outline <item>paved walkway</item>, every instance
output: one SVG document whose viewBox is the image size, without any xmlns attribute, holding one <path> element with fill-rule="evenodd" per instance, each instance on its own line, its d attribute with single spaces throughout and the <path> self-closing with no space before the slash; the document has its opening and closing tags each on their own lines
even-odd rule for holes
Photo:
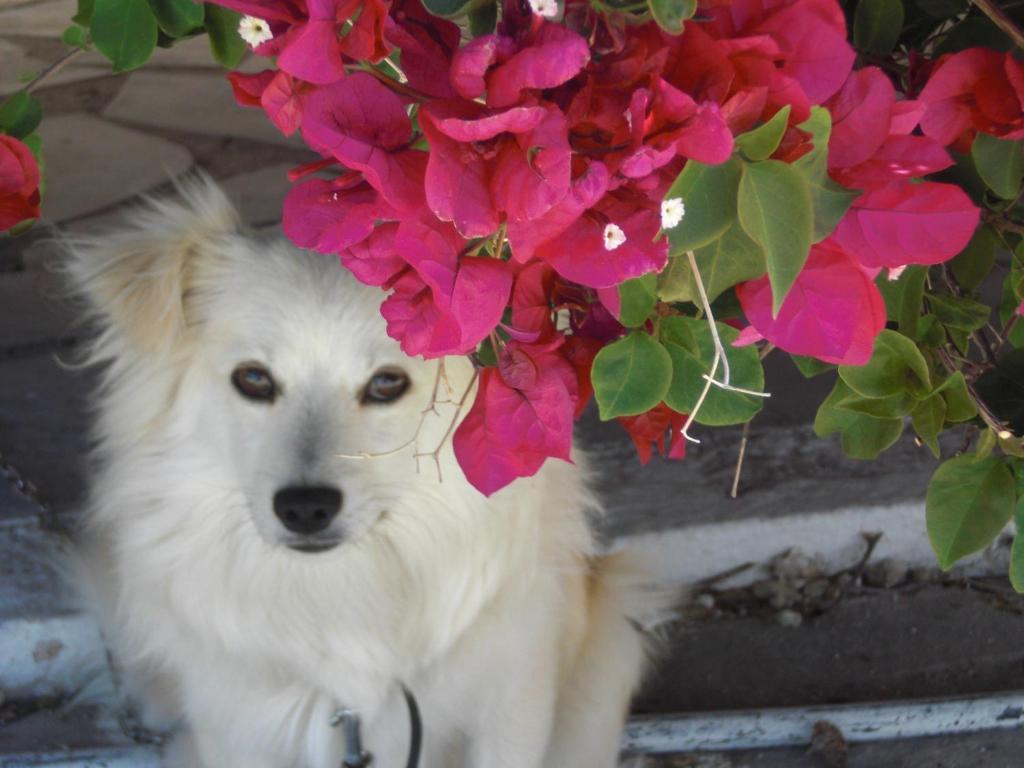
<svg viewBox="0 0 1024 768">
<path fill-rule="evenodd" d="M 81 332 L 59 300 L 45 266 L 55 253 L 46 241 L 51 225 L 72 232 L 109 225 L 136 195 L 168 187 L 169 180 L 200 168 L 224 184 L 250 226 L 275 225 L 287 186 L 286 170 L 313 157 L 298 142 L 285 140 L 268 125 L 260 111 L 237 108 L 222 74 L 198 39 L 156 55 L 143 71 L 114 76 L 95 53 L 83 57 L 38 93 L 46 113 L 42 129 L 50 182 L 44 209 L 46 221 L 23 238 L 0 240 L 0 473 L 31 482 L 55 515 L 72 515 L 82 494 L 87 422 L 83 405 L 94 377 L 61 364 L 73 354 Z M 777 620 L 774 587 L 767 587 L 760 608 L 687 627 L 672 662 L 650 688 L 642 703 L 649 709 L 703 709 L 966 692 L 1024 685 L 1024 655 L 1011 640 L 1021 631 L 1020 604 L 1011 596 L 958 590 L 956 600 L 941 599 L 934 586 L 918 591 L 905 585 L 900 593 L 869 589 L 829 618 L 784 626 Z M 681 464 L 656 462 L 641 472 L 631 447 L 616 427 L 585 418 L 580 437 L 595 458 L 597 482 L 611 512 L 603 527 L 608 536 L 751 518 L 771 519 L 852 506 L 883 506 L 921 499 L 935 462 L 907 438 L 886 461 L 868 465 L 843 459 L 836 443 L 814 439 L 807 424 L 830 384 L 824 379 L 807 384 L 786 361 L 769 358 L 768 388 L 775 395 L 752 429 L 739 500 L 728 500 L 740 430 L 704 430 L 705 442 Z M 0 95 L 16 90 L 24 78 L 61 54 L 60 38 L 77 0 L 0 0 Z M 82 628 L 60 625 L 70 610 L 63 594 L 53 592 L 37 559 L 9 558 L 0 547 L 0 639 L 5 622 L 34 609 L 50 629 L 73 644 Z M 963 749 L 998 757 L 994 760 L 910 762 L 885 748 L 858 747 L 852 765 L 1005 766 L 1005 735 L 988 740 L 961 742 Z M 11 525 L 8 552 L 25 551 L 34 534 L 22 528 L 36 517 L 36 508 L 0 487 L 0 526 Z M 825 765 L 802 755 L 680 756 L 675 766 Z M 942 627 L 970 621 L 971 631 L 955 644 Z M 880 642 L 865 622 L 901 637 L 902 643 Z M 0 724 L 0 765 L 4 765 L 5 737 L 15 738 Z M 727 594 L 714 597 L 743 606 L 747 597 Z M 0 668 L 0 723 L 4 721 L 3 672 Z M 908 640 L 913 627 L 930 628 Z M 718 570 L 710 553 L 706 570 Z"/>
</svg>

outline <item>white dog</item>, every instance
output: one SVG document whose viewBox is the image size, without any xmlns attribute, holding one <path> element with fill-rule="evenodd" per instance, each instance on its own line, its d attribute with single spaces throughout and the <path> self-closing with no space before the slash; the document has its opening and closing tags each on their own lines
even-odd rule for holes
<svg viewBox="0 0 1024 768">
<path fill-rule="evenodd" d="M 100 330 L 89 359 L 104 366 L 85 563 L 102 608 L 115 654 L 150 725 L 177 728 L 168 762 L 192 768 L 338 768 L 346 749 L 342 730 L 331 726 L 332 713 L 345 706 L 362 717 L 364 743 L 380 768 L 405 766 L 413 727 L 402 686 L 414 695 L 423 721 L 422 768 L 598 768 L 616 764 L 623 719 L 644 662 L 644 637 L 637 629 L 665 610 L 665 596 L 646 587 L 624 555 L 598 556 L 585 516 L 595 505 L 579 468 L 556 460 L 488 500 L 466 483 L 445 437 L 472 372 L 466 359 L 427 361 L 407 358 L 385 333 L 378 290 L 361 286 L 331 257 L 301 252 L 282 241 L 240 234 L 235 213 L 216 186 L 200 180 L 185 186 L 183 200 L 151 203 L 119 234 L 70 244 L 67 272 L 88 303 Z M 428 411 L 436 383 L 440 406 Z"/>
</svg>

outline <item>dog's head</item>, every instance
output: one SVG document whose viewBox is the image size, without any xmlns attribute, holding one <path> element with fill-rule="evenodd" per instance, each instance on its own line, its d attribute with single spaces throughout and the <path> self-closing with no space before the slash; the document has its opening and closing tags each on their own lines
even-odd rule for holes
<svg viewBox="0 0 1024 768">
<path fill-rule="evenodd" d="M 190 477 L 176 464 L 178 481 L 214 484 L 213 493 L 230 492 L 265 541 L 301 552 L 322 552 L 361 536 L 387 516 L 400 513 L 437 480 L 430 457 L 418 473 L 415 454 L 434 451 L 454 417 L 451 405 L 421 418 L 433 401 L 458 399 L 470 379 L 467 361 L 449 361 L 442 377 L 437 362 L 406 357 L 387 334 L 378 310 L 381 291 L 360 285 L 331 257 L 300 251 L 280 239 L 241 234 L 232 208 L 215 185 L 199 180 L 184 187 L 183 201 L 156 202 L 135 214 L 124 231 L 71 245 L 68 272 L 72 282 L 87 299 L 100 329 L 92 358 L 108 367 L 99 431 L 108 453 L 149 452 L 146 472 L 161 472 L 160 459 L 181 463 L 189 453 L 196 474 Z M 459 472 L 452 470 L 444 482 L 466 485 Z"/>
</svg>

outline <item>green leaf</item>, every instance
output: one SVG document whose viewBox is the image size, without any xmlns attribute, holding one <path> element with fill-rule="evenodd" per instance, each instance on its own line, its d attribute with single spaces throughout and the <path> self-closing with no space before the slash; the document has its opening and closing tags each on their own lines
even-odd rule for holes
<svg viewBox="0 0 1024 768">
<path fill-rule="evenodd" d="M 41 121 L 42 115 L 42 110 L 38 101 L 29 94 L 19 90 L 0 104 L 0 132 L 7 134 L 19 139 L 23 139 L 34 131 Z"/>
<path fill-rule="evenodd" d="M 971 149 L 971 154 L 978 172 L 985 183 L 997 196 L 1005 200 L 1015 200 L 1020 191 L 1022 176 L 1024 176 L 1024 159 L 1021 140 L 1004 140 L 979 131 Z"/>
<path fill-rule="evenodd" d="M 986 428 L 981 432 L 975 452 L 976 461 L 980 461 L 990 456 L 997 443 L 997 437 L 995 432 L 990 428 Z"/>
<path fill-rule="evenodd" d="M 61 38 L 63 43 L 69 47 L 73 48 L 86 49 L 89 44 L 89 37 L 87 29 L 77 24 L 70 24 L 63 32 Z"/>
<path fill-rule="evenodd" d="M 948 264 L 957 282 L 965 291 L 972 292 L 976 290 L 991 271 L 994 265 L 998 243 L 998 238 L 991 226 L 982 224 L 975 232 L 965 249 L 952 260 Z"/>
<path fill-rule="evenodd" d="M 453 19 L 465 16 L 470 13 L 476 8 L 483 4 L 483 0 L 424 0 L 423 5 L 426 10 L 435 16 L 447 19 Z"/>
<path fill-rule="evenodd" d="M 777 149 L 786 130 L 792 106 L 787 104 L 774 115 L 769 121 L 754 129 L 736 137 L 735 142 L 736 146 L 748 160 L 757 161 L 769 158 Z"/>
<path fill-rule="evenodd" d="M 811 244 L 813 215 L 810 191 L 804 177 L 790 165 L 776 160 L 767 160 L 756 163 L 744 164 L 740 181 L 737 204 L 739 219 L 746 233 L 764 249 L 773 298 L 773 316 L 777 315 L 785 298 L 806 261 Z"/>
<path fill-rule="evenodd" d="M 156 18 L 159 26 L 167 35 L 176 38 L 180 38 L 185 36 L 195 29 L 203 26 L 205 11 L 203 4 L 189 0 L 148 0 Z"/>
<path fill-rule="evenodd" d="M 876 278 L 876 284 L 885 300 L 888 321 L 898 323 L 900 332 L 913 339 L 919 339 L 919 330 L 927 268 L 920 266 L 910 266 L 895 280 L 889 280 L 883 272 Z"/>
<path fill-rule="evenodd" d="M 734 222 L 720 237 L 711 243 L 695 250 L 694 256 L 710 302 L 736 284 L 761 277 L 766 271 L 764 250 L 747 236 L 738 222 Z M 664 301 L 689 301 L 700 304 L 699 292 L 685 253 L 670 256 L 669 266 L 658 276 L 658 294 Z"/>
<path fill-rule="evenodd" d="M 888 54 L 894 48 L 903 28 L 904 12 L 902 0 L 859 0 L 854 17 L 853 34 L 854 45 L 860 50 L 881 54 Z"/>
<path fill-rule="evenodd" d="M 712 166 L 688 160 L 682 171 L 666 194 L 666 199 L 680 198 L 684 201 L 686 212 L 681 222 L 668 232 L 671 253 L 678 254 L 707 245 L 722 235 L 737 218 L 737 195 L 743 164 L 734 156 L 724 163 Z"/>
<path fill-rule="evenodd" d="M 246 52 L 246 45 L 238 33 L 238 28 L 241 14 L 221 6 L 206 2 L 205 7 L 204 26 L 208 34 L 211 50 L 216 60 L 224 67 L 230 69 L 236 67 Z"/>
<path fill-rule="evenodd" d="M 920 401 L 911 413 L 913 427 L 924 444 L 928 446 L 936 458 L 940 458 L 940 449 L 938 441 L 938 436 L 944 427 L 947 407 L 944 399 L 939 395 L 933 395 L 925 400 Z"/>
<path fill-rule="evenodd" d="M 873 459 L 896 442 L 902 433 L 905 421 L 901 418 L 880 418 L 838 407 L 838 403 L 849 398 L 853 392 L 841 379 L 837 379 L 834 389 L 818 409 L 814 424 L 814 431 L 821 438 L 837 432 L 841 434 L 841 440 L 844 453 L 851 458 L 868 460 Z"/>
<path fill-rule="evenodd" d="M 806 356 L 792 355 L 791 360 L 805 379 L 810 379 L 827 372 L 836 370 L 837 366 L 833 364 L 826 363 L 815 358 Z"/>
<path fill-rule="evenodd" d="M 672 379 L 672 360 L 664 347 L 649 335 L 641 331 L 634 331 L 623 338 L 603 348 L 594 359 L 591 376 L 601 419 L 606 420 L 621 416 L 628 416 L 643 413 L 658 405 L 664 398 Z"/>
<path fill-rule="evenodd" d="M 682 413 L 691 413 L 706 383 L 702 375 L 709 374 L 714 355 L 714 344 L 708 321 L 694 318 L 680 318 L 688 327 L 696 341 L 696 353 L 670 342 L 665 345 L 671 357 L 673 370 L 671 386 L 663 398 L 668 406 Z M 723 390 L 713 385 L 695 419 L 696 423 L 712 426 L 719 426 L 746 423 L 763 408 L 763 398 Z M 764 373 L 756 348 L 752 346 L 737 348 L 732 346 L 739 332 L 724 323 L 716 323 L 730 366 L 731 376 L 730 383 L 734 386 L 761 392 L 764 386 Z M 721 382 L 724 369 L 721 362 L 715 375 Z"/>
<path fill-rule="evenodd" d="M 931 391 L 929 368 L 926 361 L 915 343 L 898 332 L 886 329 L 876 338 L 871 359 L 864 366 L 839 366 L 839 375 L 846 385 L 862 396 L 870 398 L 883 398 L 908 392 L 917 397 L 923 397 Z"/>
<path fill-rule="evenodd" d="M 86 28 L 90 26 L 95 4 L 94 0 L 78 0 L 77 5 L 77 12 L 71 19 L 74 23 Z"/>
<path fill-rule="evenodd" d="M 988 371 L 975 382 L 974 387 L 979 397 L 1000 421 L 1006 424 L 1011 431 L 1017 435 L 1024 435 L 1024 349 L 1013 349 L 1000 357 L 994 368 Z"/>
<path fill-rule="evenodd" d="M 926 523 L 929 538 L 942 570 L 947 570 L 960 559 L 987 546 L 1000 532 L 1013 515 L 1016 495 L 1013 475 L 1003 462 L 993 456 L 978 462 L 972 454 L 964 454 L 942 464 L 931 479 L 926 498 Z"/>
<path fill-rule="evenodd" d="M 669 316 L 661 319 L 659 325 L 659 338 L 664 345 L 674 344 L 695 355 L 699 354 L 696 338 L 691 328 L 690 318 L 681 316 Z"/>
<path fill-rule="evenodd" d="M 115 72 L 125 71 L 139 67 L 147 61 L 156 47 L 158 32 L 158 24 L 147 0 L 95 0 L 95 6 L 90 25 L 90 32 L 97 49 L 112 63 Z"/>
<path fill-rule="evenodd" d="M 818 243 L 832 232 L 860 193 L 840 186 L 829 177 L 827 165 L 828 151 L 828 143 L 832 127 L 831 115 L 826 108 L 816 106 L 811 108 L 811 115 L 799 128 L 811 134 L 812 151 L 802 156 L 791 165 L 802 174 L 807 181 L 811 194 L 814 217 L 812 242 Z"/>
<path fill-rule="evenodd" d="M 644 325 L 655 306 L 657 299 L 656 293 L 657 277 L 656 273 L 649 273 L 641 277 L 624 282 L 618 286 L 621 305 L 619 321 L 627 327 L 638 327 Z"/>
<path fill-rule="evenodd" d="M 1014 589 L 1018 592 L 1024 592 L 1024 495 L 1017 502 L 1014 516 L 1015 520 L 1016 534 L 1011 548 L 1009 574 L 1010 581 Z"/>
<path fill-rule="evenodd" d="M 469 22 L 470 34 L 474 38 L 493 33 L 496 27 L 498 15 L 498 3 L 494 1 L 482 5 L 472 10 L 469 14 L 468 18 Z"/>
<path fill-rule="evenodd" d="M 958 423 L 972 419 L 977 415 L 977 409 L 967 387 L 966 381 L 962 372 L 956 371 L 947 378 L 933 393 L 941 394 L 947 405 L 946 420 L 952 423 Z"/>
<path fill-rule="evenodd" d="M 861 413 L 879 418 L 903 418 L 912 412 L 918 404 L 917 400 L 908 394 L 903 393 L 882 398 L 866 398 L 853 391 L 849 396 L 835 403 L 835 408 Z"/>
<path fill-rule="evenodd" d="M 693 17 L 697 7 L 697 0 L 647 0 L 648 6 L 655 21 L 662 29 L 671 34 L 676 35 L 682 33 L 684 26 L 684 21 Z"/>
<path fill-rule="evenodd" d="M 945 295 L 928 294 L 928 299 L 931 311 L 938 321 L 948 328 L 969 332 L 977 330 L 985 326 L 990 319 L 991 309 L 985 304 L 966 297 Z"/>
</svg>

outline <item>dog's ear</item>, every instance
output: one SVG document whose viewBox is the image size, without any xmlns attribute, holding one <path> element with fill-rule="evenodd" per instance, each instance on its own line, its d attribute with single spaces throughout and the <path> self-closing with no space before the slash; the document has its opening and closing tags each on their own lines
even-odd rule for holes
<svg viewBox="0 0 1024 768">
<path fill-rule="evenodd" d="M 164 356 L 183 340 L 192 321 L 188 310 L 189 298 L 204 276 L 226 259 L 226 242 L 239 228 L 238 215 L 220 188 L 206 176 L 197 176 L 178 185 L 178 196 L 169 199 L 151 200 L 129 215 L 124 228 L 106 234 L 66 240 L 66 261 L 57 268 L 65 274 L 73 290 L 85 299 L 107 338 L 120 337 L 139 355 Z"/>
</svg>

